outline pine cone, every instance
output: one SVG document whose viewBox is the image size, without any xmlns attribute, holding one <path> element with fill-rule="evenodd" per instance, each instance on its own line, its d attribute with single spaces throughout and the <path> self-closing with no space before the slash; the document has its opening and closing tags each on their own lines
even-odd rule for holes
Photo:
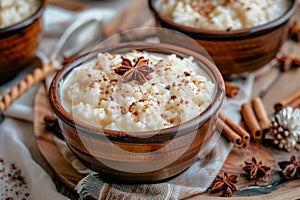
<svg viewBox="0 0 300 200">
<path fill-rule="evenodd" d="M 290 151 L 296 147 L 298 142 L 300 141 L 300 110 L 298 109 L 293 109 L 292 107 L 289 107 L 282 109 L 279 113 L 275 114 L 271 121 L 272 127 L 272 133 L 274 137 L 274 139 L 273 143 L 279 147 L 279 148 L 284 149 L 288 151 Z"/>
</svg>

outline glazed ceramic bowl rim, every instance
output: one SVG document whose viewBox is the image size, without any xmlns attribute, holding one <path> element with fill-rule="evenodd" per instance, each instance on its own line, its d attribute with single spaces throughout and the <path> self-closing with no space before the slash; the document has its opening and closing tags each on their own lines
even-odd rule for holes
<svg viewBox="0 0 300 200">
<path fill-rule="evenodd" d="M 297 0 L 288 0 L 290 3 L 285 13 L 276 19 L 264 24 L 258 26 L 247 28 L 233 30 L 229 31 L 223 30 L 215 30 L 199 28 L 195 28 L 187 26 L 173 22 L 173 20 L 159 13 L 159 12 L 154 4 L 154 0 L 150 0 L 148 1 L 149 7 L 150 9 L 156 18 L 165 23 L 173 29 L 187 34 L 189 35 L 192 34 L 196 37 L 202 35 L 200 36 L 211 38 L 221 38 L 236 39 L 242 37 L 246 37 L 252 34 L 252 35 L 256 35 L 263 34 L 264 32 L 277 27 L 283 24 L 287 21 L 288 21 L 295 11 L 297 6 Z"/>
<path fill-rule="evenodd" d="M 111 46 L 99 49 L 87 54 L 81 56 L 65 66 L 60 70 L 57 73 L 53 79 L 49 91 L 49 99 L 51 108 L 61 121 L 62 121 L 73 128 L 79 130 L 85 134 L 96 137 L 102 134 L 105 136 L 120 137 L 128 137 L 133 135 L 119 131 L 104 129 L 89 125 L 76 119 L 76 125 L 74 119 L 63 107 L 60 103 L 59 90 L 60 84 L 71 71 L 82 64 L 84 60 L 95 58 L 99 52 L 109 52 L 113 50 L 124 49 L 133 47 L 136 49 L 152 49 L 158 51 L 165 50 L 165 52 L 174 53 L 174 51 L 179 54 L 184 55 L 193 56 L 195 60 L 197 60 L 207 66 L 205 73 L 216 81 L 216 90 L 214 99 L 207 109 L 192 119 L 179 125 L 173 126 L 169 128 L 165 128 L 160 130 L 158 135 L 163 135 L 167 137 L 174 134 L 180 129 L 181 135 L 183 135 L 190 131 L 193 126 L 195 130 L 199 128 L 199 125 L 203 125 L 211 116 L 219 110 L 224 99 L 224 82 L 221 74 L 215 64 L 204 56 L 191 50 L 168 44 L 161 43 L 157 44 L 142 42 L 131 42 L 129 43 L 121 43 Z M 157 131 L 143 131 L 139 132 L 133 132 L 140 136 L 146 137 L 153 134 L 158 132 Z M 84 132 L 88 131 L 88 133 Z"/>
<path fill-rule="evenodd" d="M 11 31 L 15 31 L 16 30 L 27 26 L 31 24 L 42 15 L 44 8 L 45 10 L 46 2 L 48 0 L 38 0 L 40 1 L 40 5 L 38 9 L 31 15 L 21 21 L 11 25 L 0 28 L 0 34 L 3 34 Z"/>
</svg>

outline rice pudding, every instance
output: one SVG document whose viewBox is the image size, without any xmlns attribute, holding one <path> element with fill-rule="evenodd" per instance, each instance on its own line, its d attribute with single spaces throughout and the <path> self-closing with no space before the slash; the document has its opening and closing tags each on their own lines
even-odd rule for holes
<svg viewBox="0 0 300 200">
<path fill-rule="evenodd" d="M 74 69 L 67 77 L 62 86 L 61 92 L 61 101 L 64 108 L 76 119 L 91 125 L 107 129 L 119 131 L 139 131 L 158 130 L 174 126 L 187 121 L 195 117 L 205 110 L 210 104 L 215 94 L 215 85 L 201 69 L 193 61 L 193 57 L 185 58 L 180 58 L 174 54 L 168 55 L 137 51 L 133 51 L 122 55 L 117 54 L 99 53 L 97 59 L 84 64 Z"/>
<path fill-rule="evenodd" d="M 288 7 L 288 0 L 162 0 L 157 8 L 161 14 L 169 16 L 175 23 L 195 28 L 200 28 L 216 30 L 228 30 L 248 28 L 264 24 L 276 19 L 285 13 Z"/>
<path fill-rule="evenodd" d="M 38 0 L 1 0 L 0 7 L 0 28 L 3 28 L 17 23 L 27 18 L 36 12 L 41 4 L 42 3 Z"/>
</svg>

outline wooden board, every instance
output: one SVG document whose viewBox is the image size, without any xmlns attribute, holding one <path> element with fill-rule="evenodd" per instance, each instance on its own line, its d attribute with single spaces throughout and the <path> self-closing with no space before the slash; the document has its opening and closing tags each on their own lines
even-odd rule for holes
<svg viewBox="0 0 300 200">
<path fill-rule="evenodd" d="M 76 171 L 63 157 L 56 145 L 54 139 L 53 133 L 49 132 L 44 129 L 44 122 L 43 120 L 45 116 L 53 114 L 51 110 L 46 92 L 44 85 L 42 85 L 39 89 L 35 97 L 34 110 L 34 131 L 38 147 L 41 153 L 52 168 L 59 179 L 68 187 L 74 189 L 78 181 L 84 177 Z"/>
<path fill-rule="evenodd" d="M 235 199 L 269 199 L 271 198 L 284 199 L 282 198 L 291 199 L 300 197 L 300 180 L 285 182 L 281 181 L 277 164 L 278 161 L 289 160 L 291 154 L 295 154 L 299 156 L 299 152 L 293 152 L 289 153 L 276 149 L 271 145 L 263 146 L 257 143 L 252 143 L 250 146 L 243 150 L 236 148 L 233 149 L 222 169 L 222 172 L 225 171 L 231 174 L 240 174 L 238 186 L 239 190 L 234 195 L 239 197 Z M 74 188 L 77 183 L 83 176 L 73 169 L 71 165 L 65 161 L 56 146 L 52 134 L 44 130 L 43 117 L 51 113 L 49 106 L 45 88 L 41 87 L 35 97 L 34 110 L 34 130 L 38 146 L 42 154 L 53 169 L 56 175 L 56 183 L 61 186 L 60 191 L 72 198 L 76 199 L 76 193 L 74 196 Z M 154 26 L 154 21 L 147 7 L 147 1 L 136 0 L 126 9 L 111 23 L 106 26 L 104 32 L 107 37 L 116 33 L 133 28 L 148 26 Z M 293 70 L 282 74 L 268 92 L 263 100 L 269 114 L 273 113 L 273 106 L 276 101 L 281 99 L 300 87 L 300 70 Z M 256 157 L 272 167 L 272 175 L 267 183 L 257 183 L 248 180 L 241 168 L 244 160 L 250 160 L 252 155 Z M 263 90 L 265 85 L 277 77 L 278 69 L 272 66 L 268 66 L 258 72 L 255 81 L 252 97 L 257 96 Z M 292 47 L 300 50 L 299 44 L 293 44 L 289 40 L 284 46 L 282 51 L 285 51 Z M 207 199 L 207 195 L 213 195 L 209 199 L 221 199 L 215 194 L 210 194 L 209 192 L 191 199 Z M 62 192 L 69 188 L 71 192 Z"/>
<path fill-rule="evenodd" d="M 264 146 L 258 143 L 252 143 L 250 146 L 244 149 L 234 148 L 227 159 L 221 171 L 221 172 L 227 172 L 231 174 L 239 174 L 239 182 L 237 185 L 240 190 L 234 194 L 240 197 L 237 199 L 265 199 L 276 198 L 280 199 L 284 198 L 300 197 L 300 180 L 285 182 L 280 179 L 280 171 L 277 165 L 278 161 L 288 160 L 292 153 L 299 155 L 299 152 L 291 152 L 289 153 L 275 148 L 271 145 Z M 56 184 L 59 190 L 60 191 L 67 196 L 77 198 L 74 189 L 79 180 L 80 180 L 84 177 L 76 171 L 62 156 L 55 143 L 52 133 L 45 130 L 43 120 L 44 116 L 52 114 L 48 101 L 46 91 L 44 86 L 41 86 L 36 94 L 34 106 L 34 131 L 38 147 L 41 153 L 52 168 L 58 180 L 56 180 Z M 252 155 L 272 168 L 272 173 L 270 177 L 267 178 L 268 182 L 259 182 L 249 181 L 242 169 L 244 159 L 245 160 L 250 160 Z M 208 194 L 210 199 L 219 199 L 217 196 L 209 191 L 207 193 L 191 198 L 194 199 L 206 199 Z M 251 195 L 253 197 L 247 197 Z"/>
</svg>

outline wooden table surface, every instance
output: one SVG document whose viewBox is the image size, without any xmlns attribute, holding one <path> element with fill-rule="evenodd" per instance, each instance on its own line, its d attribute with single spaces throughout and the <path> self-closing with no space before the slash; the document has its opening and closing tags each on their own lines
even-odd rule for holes
<svg viewBox="0 0 300 200">
<path fill-rule="evenodd" d="M 246 177 L 240 174 L 240 180 L 238 184 L 238 188 L 244 188 L 244 189 L 233 194 L 240 197 L 236 199 L 248 199 L 247 195 L 255 195 L 250 199 L 284 199 L 282 198 L 293 199 L 300 197 L 300 180 L 298 180 L 287 182 L 282 182 L 279 175 L 279 167 L 277 166 L 277 162 L 283 160 L 288 160 L 292 154 L 299 155 L 299 151 L 294 151 L 289 153 L 272 147 L 272 145 L 264 145 L 257 143 L 252 143 L 249 147 L 242 149 L 234 148 L 228 158 L 222 169 L 222 171 L 233 173 L 243 174 L 241 167 L 245 158 L 251 158 L 252 155 L 263 161 L 268 163 L 272 167 L 273 171 L 268 183 L 257 183 L 248 181 Z M 263 99 L 264 104 L 268 113 L 271 114 L 274 112 L 273 106 L 275 102 L 283 98 L 300 88 L 300 69 L 291 70 L 291 71 L 283 73 L 278 76 L 279 72 L 278 67 L 274 67 L 276 62 L 272 62 L 259 71 L 255 72 L 255 80 L 253 90 L 252 97 L 259 95 L 269 83 L 273 83 L 271 87 L 266 94 Z M 153 17 L 147 7 L 147 1 L 135 0 L 122 12 L 111 23 L 107 24 L 104 30 L 107 37 L 123 31 L 140 27 L 153 26 L 155 25 Z M 287 40 L 282 48 L 281 52 L 286 53 L 294 51 L 300 56 L 300 45 L 294 42 Z M 201 195 L 191 199 L 207 199 L 221 199 L 215 195 L 209 197 Z M 46 141 L 52 136 L 44 136 L 44 141 Z M 81 176 L 71 177 L 69 179 L 77 179 Z M 52 147 L 52 151 L 56 151 L 54 147 Z M 300 18 L 297 13 L 296 19 Z M 260 189 L 257 189 L 257 184 L 259 185 Z M 70 187 L 75 186 L 71 184 Z M 35 127 L 35 129 L 41 127 Z"/>
</svg>

